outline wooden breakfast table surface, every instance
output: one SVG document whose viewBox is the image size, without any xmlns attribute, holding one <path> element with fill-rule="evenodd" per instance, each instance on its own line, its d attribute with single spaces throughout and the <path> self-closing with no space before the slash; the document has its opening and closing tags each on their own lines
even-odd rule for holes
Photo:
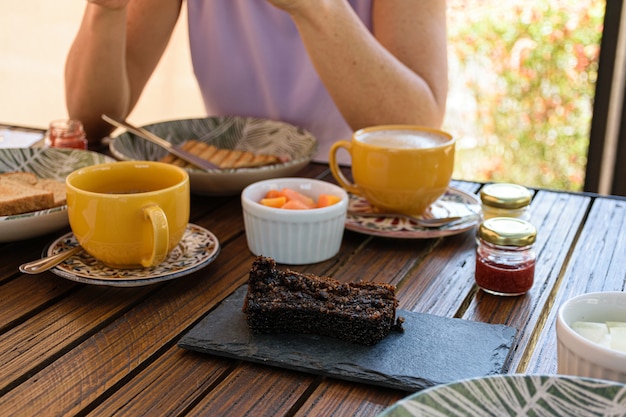
<svg viewBox="0 0 626 417">
<path fill-rule="evenodd" d="M 19 264 L 41 257 L 42 250 L 50 241 L 70 230 L 17 242 L 0 243 L 0 416 L 95 416 L 130 415 L 273 416 L 374 416 L 410 393 L 189 351 L 176 345 L 180 338 L 245 281 L 254 258 L 247 248 L 239 196 L 213 197 L 193 195 L 190 221 L 215 233 L 221 245 L 221 253 L 209 266 L 178 279 L 142 287 L 120 288 L 82 284 L 61 278 L 49 271 L 36 276 L 19 273 Z M 326 262 L 289 268 L 333 277 L 341 281 L 368 280 L 396 284 L 400 309 L 487 323 L 505 324 L 518 330 L 504 368 L 505 373 L 553 374 L 557 372 L 555 321 L 556 309 L 566 298 L 591 291 L 624 291 L 626 287 L 626 200 L 622 198 L 535 189 L 531 207 L 531 222 L 538 228 L 536 277 L 532 290 L 525 296 L 506 298 L 485 294 L 474 285 L 475 229 L 453 236 L 429 239 L 392 239 L 346 231 L 339 254 Z M 333 181 L 326 165 L 312 163 L 298 175 Z M 477 194 L 482 184 L 454 181 L 455 188 Z"/>
</svg>

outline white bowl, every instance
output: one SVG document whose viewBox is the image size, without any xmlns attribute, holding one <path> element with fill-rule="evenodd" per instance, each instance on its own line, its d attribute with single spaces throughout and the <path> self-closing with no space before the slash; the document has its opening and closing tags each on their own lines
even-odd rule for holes
<svg viewBox="0 0 626 417">
<path fill-rule="evenodd" d="M 315 263 L 327 260 L 338 253 L 343 236 L 348 204 L 348 194 L 340 187 L 324 181 L 305 178 L 276 178 L 257 182 L 248 186 L 242 191 L 241 198 L 246 236 L 249 249 L 254 254 L 273 258 L 278 263 L 296 265 Z M 322 194 L 332 194 L 342 198 L 339 202 L 328 207 L 300 210 L 275 208 L 262 205 L 258 202 L 272 189 L 279 190 L 284 188 L 290 188 L 316 200 Z"/>
<path fill-rule="evenodd" d="M 581 336 L 570 327 L 575 321 L 591 321 L 595 322 L 616 321 L 626 321 L 626 292 L 597 292 L 580 295 L 568 300 L 559 308 L 556 325 L 558 349 L 558 370 L 560 374 L 574 375 L 622 382 L 626 384 L 626 354 L 594 343 Z"/>
</svg>

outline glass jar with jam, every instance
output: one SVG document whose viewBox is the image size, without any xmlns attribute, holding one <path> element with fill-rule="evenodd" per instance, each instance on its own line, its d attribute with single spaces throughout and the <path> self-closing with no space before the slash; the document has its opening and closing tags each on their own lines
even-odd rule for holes
<svg viewBox="0 0 626 417">
<path fill-rule="evenodd" d="M 88 142 L 86 136 L 82 123 L 80 121 L 71 119 L 67 120 L 56 120 L 51 122 L 45 140 L 46 146 L 60 148 L 64 148 L 87 149 Z"/>
<path fill-rule="evenodd" d="M 503 217 L 495 217 L 483 221 L 478 230 L 478 244 L 476 254 L 475 282 L 484 291 L 495 295 L 514 296 L 525 294 L 531 288 L 534 282 L 536 255 L 534 248 L 537 233 L 535 227 L 526 221 L 520 219 Z"/>
<path fill-rule="evenodd" d="M 508 217 L 519 218 L 525 220 L 529 220 L 529 206 L 532 196 L 531 192 L 525 187 L 517 184 L 499 183 L 495 183 L 484 186 L 480 193 L 482 205 L 483 221 L 495 217 Z"/>
</svg>

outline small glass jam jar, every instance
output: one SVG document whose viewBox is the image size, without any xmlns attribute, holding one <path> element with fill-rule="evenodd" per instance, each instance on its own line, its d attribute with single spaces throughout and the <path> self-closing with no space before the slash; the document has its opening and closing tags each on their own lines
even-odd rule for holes
<svg viewBox="0 0 626 417">
<path fill-rule="evenodd" d="M 46 146 L 60 148 L 64 148 L 87 149 L 88 142 L 86 136 L 82 123 L 80 121 L 71 119 L 67 120 L 56 120 L 51 122 L 45 140 Z"/>
<path fill-rule="evenodd" d="M 537 232 L 533 225 L 521 219 L 502 217 L 495 217 L 482 222 L 478 230 L 478 244 L 476 254 L 475 282 L 484 291 L 495 295 L 514 296 L 525 294 L 531 288 L 534 282 L 534 277 L 536 258 L 534 247 Z"/>
<path fill-rule="evenodd" d="M 483 221 L 495 217 L 508 217 L 519 218 L 525 220 L 529 220 L 529 213 L 528 209 L 532 196 L 531 192 L 526 188 L 520 185 L 504 183 L 487 184 L 481 191 L 480 196 L 482 203 Z"/>
</svg>

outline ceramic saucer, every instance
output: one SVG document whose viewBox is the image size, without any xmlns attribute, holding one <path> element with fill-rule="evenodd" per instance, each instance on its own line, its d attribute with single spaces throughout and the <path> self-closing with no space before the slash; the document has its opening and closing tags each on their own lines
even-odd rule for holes
<svg viewBox="0 0 626 417">
<path fill-rule="evenodd" d="M 456 216 L 463 217 L 459 221 L 437 228 L 429 228 L 421 226 L 414 222 L 405 218 L 388 216 L 372 217 L 371 213 L 376 211 L 365 198 L 350 194 L 349 211 L 351 212 L 347 215 L 345 227 L 349 230 L 361 233 L 377 236 L 395 238 L 417 239 L 422 238 L 434 238 L 462 233 L 476 226 L 480 219 L 480 212 L 481 208 L 478 197 L 452 187 L 447 190 L 445 194 L 428 208 L 425 213 L 417 217 L 428 218 L 440 218 Z M 371 214 L 368 216 L 359 216 L 358 212 Z"/>
<path fill-rule="evenodd" d="M 197 225 L 189 224 L 180 242 L 171 252 L 164 262 L 154 267 L 131 269 L 122 269 L 110 268 L 83 251 L 71 257 L 55 267 L 50 271 L 61 277 L 74 281 L 89 284 L 122 287 L 131 287 L 147 285 L 174 279 L 187 275 L 206 266 L 216 258 L 220 251 L 220 245 L 216 236 L 209 231 Z M 78 245 L 74 236 L 71 232 L 52 242 L 44 252 L 43 256 L 49 256 Z"/>
</svg>

